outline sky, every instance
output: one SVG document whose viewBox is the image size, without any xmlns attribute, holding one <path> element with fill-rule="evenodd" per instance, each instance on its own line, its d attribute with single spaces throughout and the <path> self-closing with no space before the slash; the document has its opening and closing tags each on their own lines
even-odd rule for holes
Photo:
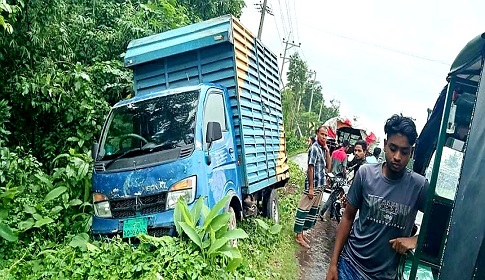
<svg viewBox="0 0 485 280">
<path fill-rule="evenodd" d="M 339 100 L 341 115 L 351 117 L 357 116 L 361 123 L 381 139 L 385 138 L 383 127 L 385 122 L 392 114 L 398 113 L 415 118 L 419 134 L 426 121 L 428 108 L 432 108 L 441 90 L 446 84 L 446 77 L 452 63 L 459 52 L 468 42 L 481 33 L 485 32 L 485 17 L 479 13 L 485 10 L 485 1 L 481 0 L 393 0 L 349 0 L 339 1 L 317 0 L 266 0 L 274 16 L 266 14 L 261 40 L 278 56 L 284 52 L 283 38 L 289 38 L 290 42 L 301 43 L 301 48 L 293 47 L 287 51 L 287 57 L 296 51 L 307 63 L 310 69 L 316 71 L 316 80 L 322 84 L 323 96 L 326 101 L 333 99 Z M 241 21 L 255 36 L 258 32 L 260 14 L 255 6 L 264 0 L 245 0 L 246 6 L 243 11 Z M 286 72 L 289 63 L 285 63 L 283 73 Z M 280 68 L 283 61 L 280 57 L 279 62 Z"/>
</svg>

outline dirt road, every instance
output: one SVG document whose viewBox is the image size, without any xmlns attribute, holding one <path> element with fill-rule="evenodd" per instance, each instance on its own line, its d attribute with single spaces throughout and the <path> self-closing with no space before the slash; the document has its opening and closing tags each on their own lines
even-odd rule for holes
<svg viewBox="0 0 485 280">
<path fill-rule="evenodd" d="M 297 253 L 297 257 L 300 265 L 300 280 L 321 280 L 325 279 L 326 274 L 334 246 L 337 223 L 330 220 L 327 212 L 323 221 L 318 220 L 316 226 L 305 235 L 309 236 L 311 249 L 300 248 Z M 296 163 L 306 172 L 307 154 L 299 154 L 291 159 Z M 329 194 L 325 192 L 323 200 L 324 202 L 328 198 Z"/>
</svg>

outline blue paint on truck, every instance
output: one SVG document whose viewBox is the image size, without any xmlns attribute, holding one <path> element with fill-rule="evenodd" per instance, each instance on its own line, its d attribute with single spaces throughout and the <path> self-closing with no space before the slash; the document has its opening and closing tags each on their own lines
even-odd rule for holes
<svg viewBox="0 0 485 280">
<path fill-rule="evenodd" d="M 178 198 L 182 196 L 191 203 L 199 196 L 207 197 L 207 203 L 210 208 L 228 193 L 233 195 L 230 205 L 236 212 L 238 218 L 251 212 L 244 209 L 257 204 L 249 202 L 261 200 L 267 204 L 269 195 L 274 189 L 283 186 L 289 177 L 276 56 L 251 34 L 233 16 L 225 16 L 129 42 L 124 64 L 133 70 L 135 97 L 117 103 L 111 110 L 104 125 L 98 147 L 94 150 L 95 164 L 93 175 L 93 198 L 95 209 L 91 231 L 95 235 L 114 235 L 123 233 L 123 225 L 126 219 L 143 218 L 148 220 L 148 233 L 154 235 L 173 234 L 173 208 Z M 221 134 L 213 141 L 207 138 L 213 128 Z"/>
</svg>

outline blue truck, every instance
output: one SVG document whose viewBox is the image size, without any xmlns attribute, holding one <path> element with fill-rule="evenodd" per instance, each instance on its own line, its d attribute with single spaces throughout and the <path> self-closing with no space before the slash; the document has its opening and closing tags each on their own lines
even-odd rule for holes
<svg viewBox="0 0 485 280">
<path fill-rule="evenodd" d="M 228 15 L 143 38 L 134 40 L 129 43 L 124 59 L 125 66 L 133 70 L 135 97 L 115 104 L 106 119 L 99 141 L 93 145 L 94 166 L 92 184 L 94 211 L 92 223 L 92 235 L 99 237 L 121 236 L 125 238 L 133 237 L 141 232 L 156 236 L 175 234 L 173 210 L 178 199 L 183 196 L 190 206 L 200 196 L 205 197 L 207 205 L 211 207 L 228 194 L 233 196 L 225 210 L 232 214 L 231 224 L 246 217 L 260 214 L 278 221 L 278 198 L 275 190 L 285 185 L 289 177 L 278 70 L 277 57 L 232 16 Z"/>
</svg>

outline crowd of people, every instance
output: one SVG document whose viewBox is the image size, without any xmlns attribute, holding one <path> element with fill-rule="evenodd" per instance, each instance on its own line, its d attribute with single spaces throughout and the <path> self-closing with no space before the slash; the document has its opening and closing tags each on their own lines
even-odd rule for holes
<svg viewBox="0 0 485 280">
<path fill-rule="evenodd" d="M 297 209 L 294 227 L 297 243 L 306 248 L 311 246 L 306 232 L 316 224 L 318 215 L 323 222 L 323 216 L 337 198 L 343 201 L 344 211 L 337 230 L 335 246 L 327 274 L 326 280 L 381 279 L 396 280 L 399 256 L 416 247 L 417 236 L 412 236 L 417 211 L 423 211 L 426 200 L 428 182 L 424 177 L 407 169 L 417 135 L 416 127 L 412 119 L 401 115 L 394 115 L 385 122 L 384 157 L 381 157 L 382 150 L 376 146 L 370 154 L 366 140 L 359 140 L 352 144 L 345 140 L 332 153 L 327 144 L 328 128 L 322 125 L 318 127 L 308 149 L 308 165 L 304 189 Z M 328 178 L 328 172 L 334 177 L 344 177 L 351 185 L 347 190 L 332 192 L 326 201 L 322 204 L 322 197 Z M 353 147 L 353 158 L 349 162 L 348 151 Z"/>
</svg>

